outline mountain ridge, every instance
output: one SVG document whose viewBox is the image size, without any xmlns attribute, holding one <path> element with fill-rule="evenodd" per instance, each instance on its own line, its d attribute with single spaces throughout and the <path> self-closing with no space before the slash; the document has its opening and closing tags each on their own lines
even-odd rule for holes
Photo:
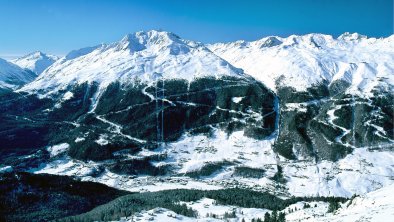
<svg viewBox="0 0 394 222">
<path fill-rule="evenodd" d="M 110 44 L 104 44 L 79 50 L 73 51 L 56 62 L 46 70 L 33 82 L 23 87 L 20 91 L 35 91 L 49 88 L 54 92 L 66 87 L 77 83 L 81 84 L 85 82 L 97 82 L 100 86 L 104 88 L 109 84 L 117 80 L 126 84 L 132 83 L 134 78 L 143 81 L 154 81 L 158 75 L 165 79 L 185 79 L 189 81 L 195 78 L 214 75 L 219 76 L 223 75 L 238 76 L 242 72 L 214 54 L 203 45 L 195 42 L 181 39 L 175 35 L 167 32 L 150 31 L 148 32 L 139 32 L 127 35 L 118 42 Z"/>
<path fill-rule="evenodd" d="M 336 80 L 343 80 L 347 82 L 352 86 L 349 92 L 353 94 L 371 96 L 371 92 L 376 85 L 381 84 L 375 80 L 383 79 L 387 84 L 381 87 L 393 87 L 394 83 L 394 78 L 389 73 L 393 72 L 394 68 L 391 64 L 393 59 L 390 55 L 394 52 L 394 35 L 386 38 L 370 38 L 356 33 L 352 34 L 348 33 L 344 33 L 336 39 L 329 35 L 320 34 L 294 35 L 283 38 L 276 36 L 272 36 L 249 42 L 245 41 L 239 41 L 227 43 L 219 43 L 207 45 L 212 51 L 237 67 L 242 69 L 248 74 L 263 82 L 272 89 L 276 91 L 279 83 L 285 86 L 289 86 L 293 88 L 297 91 L 305 91 L 310 87 L 317 84 L 331 84 Z M 364 68 L 364 64 L 368 65 L 371 71 L 369 76 L 367 75 L 362 76 L 362 70 L 358 70 L 358 67 Z M 350 79 L 340 77 L 346 73 Z M 363 80 L 374 81 L 370 84 Z M 375 50 L 379 48 L 379 52 Z"/>
<path fill-rule="evenodd" d="M 27 83 L 32 81 L 36 78 L 36 74 L 26 70 L 24 70 L 18 66 L 5 60 L 0 58 L 0 88 L 5 89 L 9 89 L 14 90 Z"/>
<path fill-rule="evenodd" d="M 55 61 L 59 59 L 60 58 L 54 55 L 46 54 L 40 51 L 35 51 L 24 56 L 11 60 L 11 62 L 21 67 L 22 68 L 28 69 L 34 72 L 38 75 L 39 75 L 47 68 L 52 65 Z"/>
</svg>

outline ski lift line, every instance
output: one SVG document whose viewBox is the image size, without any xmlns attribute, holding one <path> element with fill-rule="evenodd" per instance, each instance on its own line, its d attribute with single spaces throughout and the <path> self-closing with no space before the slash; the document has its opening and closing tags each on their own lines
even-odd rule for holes
<svg viewBox="0 0 394 222">
<path fill-rule="evenodd" d="M 164 85 L 165 83 L 163 79 L 162 80 L 162 89 L 163 87 L 162 94 L 162 108 L 161 106 L 162 110 L 161 108 L 162 112 L 161 110 L 162 117 L 161 115 L 162 119 L 162 123 L 161 121 L 162 127 L 162 132 L 160 133 L 162 133 L 161 137 L 162 135 L 161 141 L 164 142 L 164 103 L 165 93 L 165 89 L 164 91 L 165 87 Z"/>
<path fill-rule="evenodd" d="M 157 115 L 159 115 L 157 111 L 158 111 L 158 86 L 156 85 L 158 85 L 156 82 L 155 87 L 155 102 L 156 118 L 156 126 L 157 136 L 156 141 L 157 139 L 157 144 L 159 144 L 160 137 L 159 120 L 158 121 L 159 116 Z"/>
<path fill-rule="evenodd" d="M 165 87 L 164 80 L 161 76 L 156 82 L 155 87 L 155 95 L 156 113 L 156 119 L 157 139 L 157 144 L 158 146 L 163 144 L 164 140 L 164 111 L 165 107 L 164 103 L 165 97 Z M 160 85 L 161 82 L 161 87 Z"/>
</svg>

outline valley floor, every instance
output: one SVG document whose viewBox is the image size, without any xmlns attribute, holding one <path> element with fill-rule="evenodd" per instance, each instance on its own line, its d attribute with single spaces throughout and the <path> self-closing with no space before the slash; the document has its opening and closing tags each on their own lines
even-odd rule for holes
<svg viewBox="0 0 394 222">
<path fill-rule="evenodd" d="M 141 158 L 148 155 L 166 154 L 167 158 L 161 161 L 154 162 L 155 165 L 169 165 L 176 167 L 177 173 L 171 176 L 145 176 L 141 175 L 137 177 L 113 173 L 106 169 L 98 175 L 94 174 L 105 162 L 84 162 L 71 159 L 65 156 L 59 156 L 47 164 L 43 164 L 38 168 L 30 170 L 34 173 L 44 173 L 60 175 L 76 176 L 82 180 L 102 183 L 120 189 L 135 192 L 156 191 L 180 188 L 209 190 L 236 187 L 269 192 L 283 197 L 298 196 L 327 196 L 350 197 L 355 194 L 364 194 L 392 184 L 394 180 L 394 153 L 388 150 L 371 150 L 367 148 L 358 148 L 344 158 L 336 162 L 322 161 L 315 163 L 311 160 L 303 160 L 291 161 L 276 155 L 272 150 L 271 141 L 258 141 L 246 140 L 241 136 L 234 134 L 225 143 L 224 135 L 218 134 L 215 139 L 210 141 L 202 136 L 197 136 L 190 138 L 186 138 L 165 148 L 152 151 L 144 150 L 129 158 Z M 226 163 L 207 176 L 190 177 L 187 173 L 202 169 L 207 163 Z M 264 175 L 256 178 L 236 175 L 235 171 L 237 167 L 244 167 L 263 170 Z M 278 171 L 278 164 L 282 169 L 282 181 L 277 182 L 274 178 Z"/>
<path fill-rule="evenodd" d="M 214 190 L 229 188 L 240 188 L 270 193 L 285 199 L 294 196 L 302 197 L 313 196 L 327 196 L 350 197 L 355 194 L 362 195 L 345 203 L 334 213 L 327 213 L 329 203 L 325 202 L 309 202 L 310 208 L 304 208 L 305 202 L 299 202 L 289 206 L 281 212 L 286 213 L 286 221 L 385 221 L 394 215 L 394 199 L 391 194 L 394 190 L 393 176 L 394 168 L 394 153 L 389 150 L 361 148 L 356 149 L 343 159 L 336 162 L 321 161 L 316 164 L 312 160 L 290 161 L 276 155 L 272 151 L 271 140 L 256 143 L 235 133 L 224 143 L 225 139 L 219 132 L 212 142 L 203 137 L 185 138 L 165 148 L 160 148 L 152 151 L 144 150 L 132 157 L 160 154 L 166 152 L 167 158 L 154 164 L 172 164 L 178 167 L 178 175 L 168 176 L 137 176 L 122 175 L 111 172 L 107 169 L 96 176 L 95 172 L 104 164 L 100 162 L 84 162 L 71 159 L 64 155 L 59 155 L 50 162 L 30 171 L 37 174 L 46 173 L 60 175 L 76 176 L 84 181 L 98 182 L 118 189 L 136 192 L 151 192 L 164 190 L 181 189 Z M 223 221 L 225 213 L 234 213 L 235 218 L 225 218 L 229 221 L 250 221 L 254 218 L 264 218 L 264 214 L 272 211 L 267 209 L 241 208 L 236 206 L 218 205 L 211 199 L 204 198 L 198 201 L 180 203 L 198 212 L 198 218 L 192 218 L 177 214 L 170 210 L 162 208 L 156 208 L 138 213 L 131 218 L 122 218 L 121 221 Z M 188 171 L 201 168 L 204 164 L 203 160 L 208 160 L 214 162 L 233 161 L 232 157 L 238 159 L 237 165 L 225 166 L 211 175 L 194 178 L 186 175 Z M 236 176 L 234 172 L 235 168 L 240 165 L 264 170 L 264 176 L 259 178 Z M 277 182 L 273 178 L 277 173 L 277 163 L 283 168 L 283 182 Z M 186 144 L 195 144 L 192 146 L 183 146 Z M 242 147 L 249 147 L 246 149 L 238 149 Z M 231 147 L 238 147 L 232 151 Z"/>
<path fill-rule="evenodd" d="M 281 212 L 286 213 L 286 221 L 296 222 L 297 221 L 308 221 L 312 222 L 316 221 L 327 222 L 333 221 L 338 222 L 351 222 L 362 221 L 375 222 L 390 221 L 394 214 L 394 198 L 392 194 L 394 190 L 394 185 L 391 185 L 358 197 L 341 204 L 341 208 L 333 213 L 327 213 L 328 207 L 328 203 L 322 202 L 309 202 L 310 208 L 304 208 L 306 202 L 299 202 L 288 207 Z M 217 205 L 212 199 L 205 198 L 195 202 L 186 202 L 187 206 L 199 212 L 198 218 L 192 218 L 177 214 L 172 211 L 162 208 L 157 208 L 135 214 L 133 217 L 123 218 L 119 222 L 140 221 L 198 221 L 202 222 L 215 221 L 250 221 L 259 218 L 263 219 L 266 212 L 272 213 L 272 211 L 264 209 L 248 208 L 243 208 L 232 206 Z M 225 217 L 225 213 L 230 214 L 235 211 L 234 217 Z"/>
</svg>

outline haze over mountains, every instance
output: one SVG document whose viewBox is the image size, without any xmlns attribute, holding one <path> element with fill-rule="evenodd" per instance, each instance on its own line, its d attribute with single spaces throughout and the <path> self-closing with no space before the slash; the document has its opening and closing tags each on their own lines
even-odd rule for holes
<svg viewBox="0 0 394 222">
<path fill-rule="evenodd" d="M 223 209 L 230 210 L 231 205 L 241 207 L 245 215 L 237 211 L 236 217 L 251 220 L 254 215 L 262 215 L 275 209 L 286 213 L 286 219 L 293 220 L 315 217 L 320 220 L 340 219 L 331 213 L 327 215 L 328 201 L 303 199 L 291 205 L 293 197 L 334 197 L 350 198 L 354 195 L 368 195 L 357 200 L 367 207 L 369 198 L 380 198 L 388 203 L 388 209 L 392 209 L 392 202 L 384 196 L 393 183 L 394 171 L 394 36 L 379 39 L 346 33 L 336 38 L 322 34 L 294 35 L 284 38 L 273 36 L 251 42 L 241 41 L 205 45 L 201 43 L 183 39 L 170 32 L 152 30 L 127 35 L 118 42 L 75 50 L 61 58 L 36 52 L 10 62 L 0 59 L 0 119 L 2 123 L 0 127 L 0 171 L 72 176 L 81 180 L 102 183 L 114 188 L 141 193 L 142 197 L 146 191 L 160 191 L 181 188 L 203 190 L 222 190 L 236 188 L 270 194 L 290 201 L 275 208 L 251 210 L 255 205 L 220 204 L 222 211 L 212 204 L 214 194 L 206 193 L 201 202 L 181 200 L 189 207 L 200 212 L 199 217 L 209 221 L 209 212 L 224 215 Z M 351 201 L 339 212 L 345 215 L 347 206 L 355 219 L 365 217 Z M 109 213 L 102 207 L 80 217 L 101 220 L 97 215 Z M 316 208 L 290 213 L 290 208 L 303 206 L 310 202 Z M 178 213 L 175 206 L 154 206 L 166 208 L 156 215 Z M 110 220 L 120 220 L 114 213 Z M 160 215 L 152 219 L 160 221 Z"/>
</svg>

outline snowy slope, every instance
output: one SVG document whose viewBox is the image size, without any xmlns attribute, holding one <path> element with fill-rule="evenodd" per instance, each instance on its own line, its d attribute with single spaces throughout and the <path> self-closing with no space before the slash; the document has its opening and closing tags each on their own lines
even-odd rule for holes
<svg viewBox="0 0 394 222">
<path fill-rule="evenodd" d="M 278 158 L 272 150 L 269 140 L 263 141 L 257 141 L 243 136 L 241 132 L 237 132 L 226 139 L 223 134 L 219 132 L 211 139 L 202 136 L 186 137 L 179 141 L 153 151 L 143 150 L 129 159 L 140 159 L 146 156 L 157 156 L 161 154 L 166 154 L 167 158 L 153 163 L 157 166 L 173 166 L 179 174 L 172 176 L 143 176 L 135 178 L 106 171 L 96 178 L 91 176 L 103 163 L 91 161 L 87 163 L 65 157 L 59 157 L 51 162 L 42 165 L 36 169 L 30 169 L 34 173 L 44 173 L 60 175 L 76 176 L 84 180 L 102 183 L 115 188 L 136 192 L 154 191 L 181 188 L 196 189 L 214 189 L 239 187 L 261 191 L 266 191 L 287 196 L 338 196 L 350 198 L 354 194 L 365 194 L 383 187 L 392 186 L 393 182 L 394 163 L 394 153 L 390 151 L 371 151 L 367 149 L 356 149 L 354 153 L 337 162 L 325 161 L 316 164 L 312 161 L 295 161 Z M 208 162 L 215 163 L 221 163 L 225 161 L 232 162 L 234 166 L 226 166 L 211 175 L 195 179 L 186 176 L 185 172 L 192 172 L 200 168 Z M 234 171 L 237 166 L 250 167 L 254 169 L 261 169 L 265 171 L 264 177 L 257 178 L 237 176 Z M 272 179 L 276 172 L 276 163 L 280 163 L 283 168 L 283 174 L 286 181 L 283 185 L 284 190 L 280 190 Z M 63 143 L 47 149 L 52 151 L 56 147 L 67 147 Z"/>
<path fill-rule="evenodd" d="M 394 185 L 390 185 L 377 190 L 355 198 L 340 205 L 342 207 L 333 213 L 327 213 L 328 203 L 318 202 L 317 205 L 311 204 L 312 208 L 302 209 L 304 203 L 298 203 L 288 207 L 288 208 L 294 209 L 296 206 L 298 210 L 290 213 L 286 215 L 286 221 L 320 221 L 329 222 L 331 221 L 340 222 L 344 221 L 349 222 L 364 221 L 372 222 L 391 221 L 391 219 L 394 215 L 394 199 L 392 193 L 394 189 Z"/>
<path fill-rule="evenodd" d="M 36 78 L 36 75 L 32 72 L 25 70 L 21 68 L 16 65 L 6 61 L 6 60 L 0 58 L 0 89 L 3 88 L 12 89 L 16 89 L 23 85 L 32 81 Z"/>
<path fill-rule="evenodd" d="M 219 76 L 223 75 L 238 76 L 242 71 L 235 68 L 225 61 L 214 54 L 203 45 L 195 42 L 184 40 L 169 32 L 155 31 L 148 32 L 139 32 L 125 36 L 121 41 L 110 44 L 104 44 L 97 46 L 74 51 L 59 60 L 41 74 L 38 79 L 24 87 L 22 90 L 33 92 L 43 89 L 45 93 L 54 93 L 71 85 L 87 82 L 91 83 L 94 82 L 98 83 L 99 88 L 103 89 L 111 83 L 115 81 L 119 81 L 124 84 L 128 84 L 133 83 L 137 79 L 148 82 L 153 81 L 159 78 L 180 79 L 192 80 L 192 79 L 204 76 Z"/>
<path fill-rule="evenodd" d="M 394 214 L 394 200 L 392 193 L 394 186 L 391 185 L 359 197 L 357 197 L 342 204 L 340 208 L 333 213 L 327 213 L 329 204 L 325 202 L 309 202 L 310 208 L 303 208 L 307 202 L 298 202 L 287 207 L 282 212 L 286 213 L 286 221 L 292 221 L 296 222 L 300 221 L 317 222 L 328 222 L 332 221 L 339 222 L 354 222 L 358 221 L 373 222 L 390 221 Z M 185 202 L 187 206 L 200 213 L 197 218 L 185 217 L 167 209 L 159 208 L 140 212 L 133 215 L 132 217 L 122 218 L 119 222 L 133 221 L 136 219 L 142 221 L 202 221 L 206 222 L 211 221 L 241 221 L 250 222 L 254 218 L 263 218 L 266 212 L 271 213 L 271 211 L 266 209 L 246 208 L 241 207 L 215 204 L 214 200 L 205 198 L 195 202 Z M 235 218 L 224 219 L 223 216 L 227 212 L 235 212 Z M 210 217 L 213 214 L 217 215 L 216 218 Z"/>
<path fill-rule="evenodd" d="M 293 35 L 286 38 L 277 37 L 275 36 L 263 38 L 252 42 L 240 41 L 229 43 L 221 43 L 213 44 L 208 46 L 212 51 L 226 60 L 236 67 L 241 68 L 248 74 L 261 81 L 275 91 L 279 86 L 289 86 L 294 88 L 298 91 L 304 91 L 309 87 L 324 82 L 329 84 L 336 80 L 344 80 L 352 85 L 348 92 L 369 96 L 372 89 L 378 85 L 387 89 L 388 86 L 393 87 L 394 83 L 394 35 L 387 38 L 376 39 L 363 36 L 356 33 L 352 34 L 346 33 L 336 38 L 329 35 L 317 34 L 311 34 L 300 36 Z"/>
<path fill-rule="evenodd" d="M 157 208 L 150 210 L 137 213 L 131 217 L 125 217 L 118 221 L 120 222 L 129 222 L 137 220 L 142 221 L 158 221 L 156 222 L 164 221 L 168 222 L 173 221 L 187 221 L 210 222 L 229 221 L 234 222 L 238 222 L 243 220 L 249 222 L 253 219 L 258 218 L 264 218 L 264 215 L 266 212 L 271 213 L 271 211 L 266 209 L 250 208 L 245 208 L 233 206 L 225 205 L 219 205 L 212 199 L 206 198 L 193 202 L 180 202 L 186 204 L 190 208 L 198 212 L 198 218 L 193 218 L 184 216 L 164 208 Z M 233 213 L 235 214 L 233 218 L 224 218 L 225 213 Z M 211 217 L 214 213 L 216 218 Z"/>
<path fill-rule="evenodd" d="M 388 221 L 392 219 L 394 215 L 394 198 L 392 193 L 394 190 L 394 184 L 375 191 L 368 194 L 360 197 L 356 197 L 348 206 L 344 206 L 340 209 L 333 215 L 323 219 L 323 221 L 377 221 Z"/>
<path fill-rule="evenodd" d="M 45 69 L 51 65 L 57 60 L 59 59 L 57 56 L 51 55 L 46 54 L 39 51 L 37 51 L 16 59 L 11 60 L 11 62 L 23 68 L 28 69 L 34 72 L 38 75 L 42 73 Z"/>
<path fill-rule="evenodd" d="M 300 155 L 298 159 L 286 159 L 274 152 L 275 137 L 258 140 L 247 137 L 243 131 L 234 132 L 230 135 L 225 131 L 217 129 L 212 131 L 211 135 L 192 135 L 184 134 L 179 140 L 170 142 L 155 150 L 144 149 L 133 154 L 118 152 L 113 155 L 127 159 L 142 159 L 152 156 L 167 156 L 159 161 L 151 161 L 154 166 L 171 168 L 174 176 L 184 176 L 188 182 L 195 182 L 194 178 L 188 178 L 188 174 L 199 171 L 208 164 L 220 164 L 217 171 L 208 176 L 202 177 L 204 187 L 208 184 L 223 187 L 230 187 L 238 184 L 260 190 L 270 190 L 276 183 L 273 178 L 277 171 L 277 165 L 282 166 L 285 181 L 281 192 L 287 195 L 302 196 L 344 196 L 349 197 L 355 194 L 363 194 L 391 184 L 393 171 L 393 153 L 388 149 L 375 152 L 371 147 L 363 146 L 338 161 L 313 161 L 310 157 Z M 217 53 L 223 51 L 223 57 L 236 57 L 235 64 L 255 64 L 243 69 L 273 88 L 269 83 L 279 77 L 278 73 L 286 74 L 283 82 L 299 91 L 324 80 L 329 83 L 341 78 L 353 84 L 354 92 L 369 92 L 376 84 L 392 85 L 393 38 L 379 39 L 370 39 L 357 35 L 344 35 L 336 39 L 326 35 L 312 34 L 304 36 L 292 36 L 287 38 L 269 37 L 252 43 L 238 42 L 225 45 L 220 43 L 209 47 Z M 207 75 L 214 76 L 226 75 L 235 76 L 242 76 L 242 72 L 214 54 L 201 44 L 181 39 L 172 33 L 155 31 L 133 33 L 128 35 L 118 42 L 111 44 L 105 44 L 73 51 L 56 62 L 39 76 L 37 80 L 25 86 L 22 90 L 47 94 L 55 93 L 72 85 L 87 82 L 96 82 L 102 90 L 114 81 L 120 81 L 124 84 L 134 84 L 136 79 L 150 83 L 160 78 L 179 78 L 189 80 Z M 94 178 L 89 175 L 93 166 L 68 159 L 49 163 L 33 172 L 72 175 L 128 190 L 156 190 L 175 186 L 169 186 L 142 184 L 139 179 L 123 181 L 123 176 L 107 171 L 99 177 Z M 104 146 L 108 144 L 112 135 L 137 141 L 133 134 L 125 132 L 126 124 L 111 120 L 108 116 L 100 115 L 97 120 L 109 125 L 108 132 L 103 132 L 94 140 L 95 145 Z M 237 176 L 235 167 L 246 167 L 256 170 L 264 170 L 264 177 L 252 178 Z M 341 117 L 334 111 L 328 111 L 328 123 L 332 125 L 337 124 L 335 119 L 341 118 L 344 123 L 347 117 Z M 70 146 L 81 143 L 90 139 L 81 133 L 73 141 Z M 241 115 L 251 117 L 256 120 L 264 118 L 256 113 L 235 112 Z M 49 148 L 53 156 L 63 152 L 62 145 Z M 297 108 L 300 104 L 296 103 L 292 104 L 286 103 L 281 111 L 282 115 L 287 108 Z M 65 92 L 61 100 L 65 101 L 73 97 L 72 92 Z M 244 97 L 232 97 L 231 101 L 236 104 L 242 101 Z M 258 75 L 260 68 L 262 72 L 270 69 L 270 76 Z M 141 91 L 153 101 L 155 96 L 147 92 L 145 88 Z M 347 128 L 341 127 L 343 132 L 351 132 Z M 129 120 L 138 121 L 132 115 Z M 388 143 L 387 148 L 392 147 L 392 143 Z M 118 112 L 130 111 L 127 108 Z M 80 123 L 74 123 L 77 129 Z M 148 179 L 155 180 L 154 176 Z M 370 79 L 365 77 L 370 74 Z"/>
</svg>

